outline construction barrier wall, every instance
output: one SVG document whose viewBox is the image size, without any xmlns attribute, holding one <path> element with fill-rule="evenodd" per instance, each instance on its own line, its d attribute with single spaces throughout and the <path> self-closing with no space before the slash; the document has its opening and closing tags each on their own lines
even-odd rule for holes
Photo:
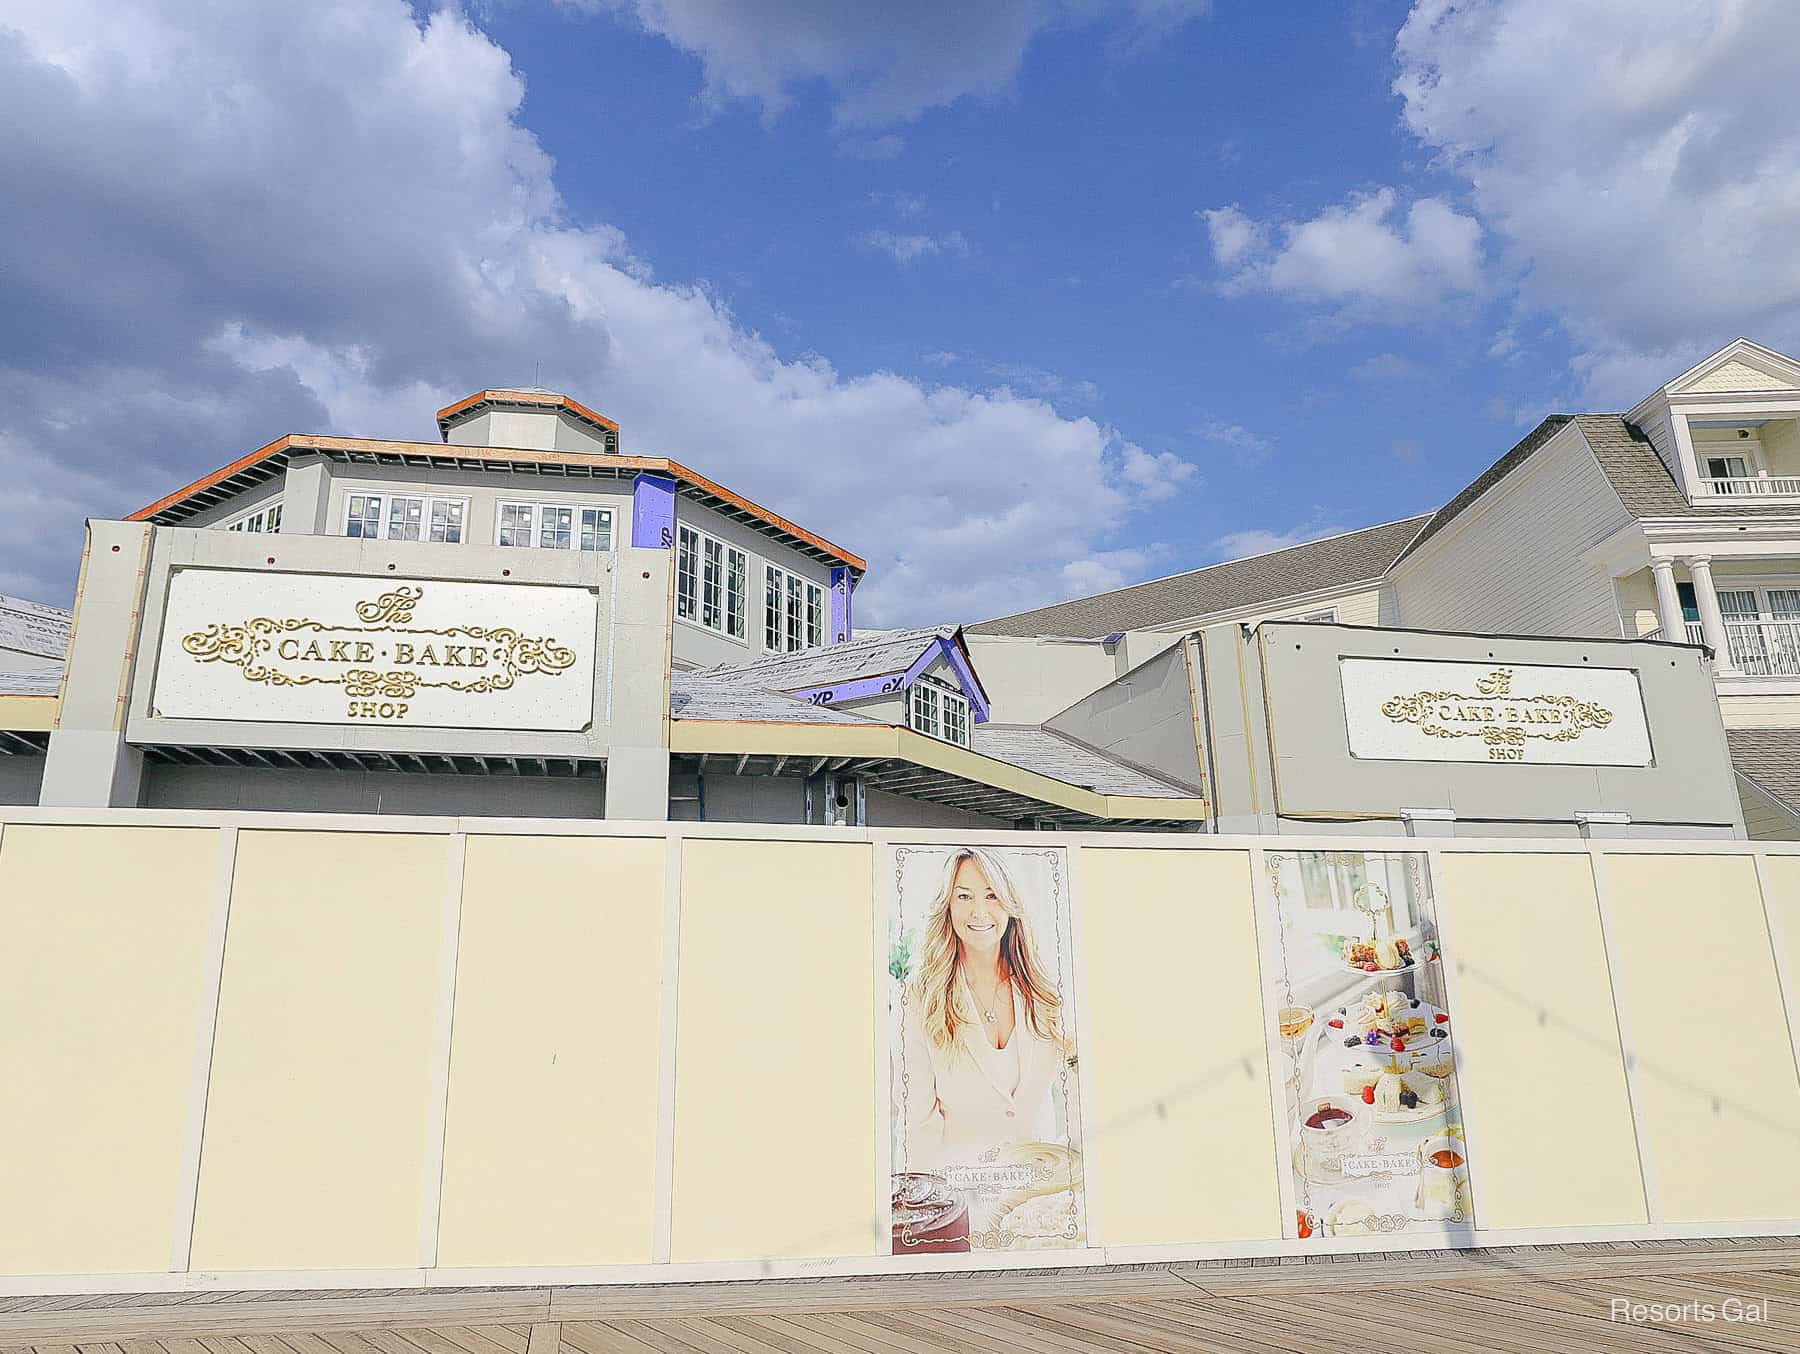
<svg viewBox="0 0 1800 1354">
<path fill-rule="evenodd" d="M 1732 843 L 1559 842 L 840 830 L 765 826 L 8 809 L 0 826 L 0 1292 L 563 1283 L 1089 1263 L 1800 1231 L 1800 1083 L 1793 1035 L 1800 961 L 1800 848 Z M 983 917 L 1034 945 L 1035 1003 L 1015 968 L 1012 1040 L 972 1060 L 938 1039 L 933 984 L 987 1006 L 994 969 L 944 970 L 943 955 L 987 954 Z M 973 882 L 981 906 L 943 900 Z"/>
</svg>

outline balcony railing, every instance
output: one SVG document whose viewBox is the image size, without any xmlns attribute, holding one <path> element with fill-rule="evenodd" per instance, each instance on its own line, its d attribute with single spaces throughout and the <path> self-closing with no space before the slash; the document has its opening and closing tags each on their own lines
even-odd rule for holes
<svg viewBox="0 0 1800 1354">
<path fill-rule="evenodd" d="M 1728 497 L 1800 496 L 1800 476 L 1749 476 L 1705 478 L 1700 481 L 1703 496 Z"/>
<path fill-rule="evenodd" d="M 1725 623 L 1731 665 L 1747 676 L 1800 677 L 1800 620 L 1754 621 L 1728 619 Z M 1685 623 L 1688 643 L 1705 644 L 1702 624 L 1695 620 Z"/>
</svg>

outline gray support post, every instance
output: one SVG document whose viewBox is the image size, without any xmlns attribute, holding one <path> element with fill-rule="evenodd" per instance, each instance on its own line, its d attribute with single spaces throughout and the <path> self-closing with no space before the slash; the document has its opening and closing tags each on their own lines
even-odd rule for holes
<svg viewBox="0 0 1800 1354">
<path fill-rule="evenodd" d="M 154 529 L 144 522 L 89 521 L 59 710 L 50 741 L 40 795 L 41 805 L 57 807 L 135 807 L 139 801 L 143 753 L 125 743 L 126 706 L 142 625 L 142 609 Z"/>
</svg>

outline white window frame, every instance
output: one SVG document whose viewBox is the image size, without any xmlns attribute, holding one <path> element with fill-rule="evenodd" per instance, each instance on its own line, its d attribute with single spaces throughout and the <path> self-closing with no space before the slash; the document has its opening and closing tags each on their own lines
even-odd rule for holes
<svg viewBox="0 0 1800 1354">
<path fill-rule="evenodd" d="M 584 513 L 596 514 L 596 532 L 601 522 L 605 523 L 605 544 L 585 553 L 606 553 L 615 549 L 617 512 L 613 505 L 562 501 L 544 501 L 520 499 L 503 499 L 495 505 L 493 542 L 501 546 L 502 529 L 508 510 L 523 510 L 528 516 L 527 540 L 505 543 L 511 548 L 562 549 L 583 552 Z M 569 539 L 567 544 L 546 544 L 542 536 L 547 512 L 568 512 L 570 516 Z"/>
<path fill-rule="evenodd" d="M 1754 478 L 1768 474 L 1768 464 L 1760 433 L 1754 430 L 1748 438 L 1708 439 L 1694 438 L 1689 430 L 1699 472 L 1703 479 L 1712 479 L 1707 463 L 1710 458 L 1737 458 L 1745 463 L 1747 477 Z"/>
<path fill-rule="evenodd" d="M 748 552 L 687 524 L 677 524 L 676 543 L 676 619 L 748 645 Z"/>
<path fill-rule="evenodd" d="M 825 586 L 775 564 L 766 564 L 764 596 L 764 647 L 770 652 L 793 652 L 824 646 L 827 631 Z"/>
<path fill-rule="evenodd" d="M 223 529 L 229 531 L 255 533 L 279 533 L 283 512 L 283 501 L 278 498 L 267 502 L 233 520 L 221 524 Z"/>
<path fill-rule="evenodd" d="M 968 748 L 972 746 L 973 709 L 965 695 L 953 685 L 934 678 L 921 676 L 914 681 L 907 694 L 906 708 L 907 726 L 914 731 L 957 746 Z"/>
<path fill-rule="evenodd" d="M 415 540 L 422 543 L 460 544 L 468 541 L 469 500 L 464 497 L 406 491 L 370 488 L 348 490 L 345 495 L 343 511 L 340 517 L 341 534 L 349 538 L 351 521 L 364 521 L 365 515 L 354 512 L 356 500 L 378 499 L 380 504 L 376 517 L 374 534 L 353 538 L 375 540 Z M 431 536 L 434 514 L 439 505 L 460 509 L 459 540 L 454 542 L 433 542 Z M 392 534 L 396 523 L 396 502 L 417 502 L 420 506 L 418 537 L 399 537 Z"/>
</svg>

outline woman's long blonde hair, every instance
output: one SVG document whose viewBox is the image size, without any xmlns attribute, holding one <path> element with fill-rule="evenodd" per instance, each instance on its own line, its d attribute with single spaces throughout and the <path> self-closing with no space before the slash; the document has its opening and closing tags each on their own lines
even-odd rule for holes
<svg viewBox="0 0 1800 1354">
<path fill-rule="evenodd" d="M 956 990 L 961 967 L 961 946 L 951 920 L 951 902 L 957 873 L 964 861 L 972 861 L 989 882 L 1009 920 L 999 945 L 1001 960 L 1025 1008 L 1026 1021 L 1039 1038 L 1062 1045 L 1060 1015 L 1061 1001 L 1055 983 L 1046 976 L 1032 944 L 1016 889 L 999 858 L 988 849 L 965 847 L 952 852 L 946 859 L 937 896 L 925 923 L 923 953 L 915 988 L 923 1029 L 933 1045 L 946 1051 L 957 1047 L 960 1026 L 973 1020 Z"/>
</svg>

